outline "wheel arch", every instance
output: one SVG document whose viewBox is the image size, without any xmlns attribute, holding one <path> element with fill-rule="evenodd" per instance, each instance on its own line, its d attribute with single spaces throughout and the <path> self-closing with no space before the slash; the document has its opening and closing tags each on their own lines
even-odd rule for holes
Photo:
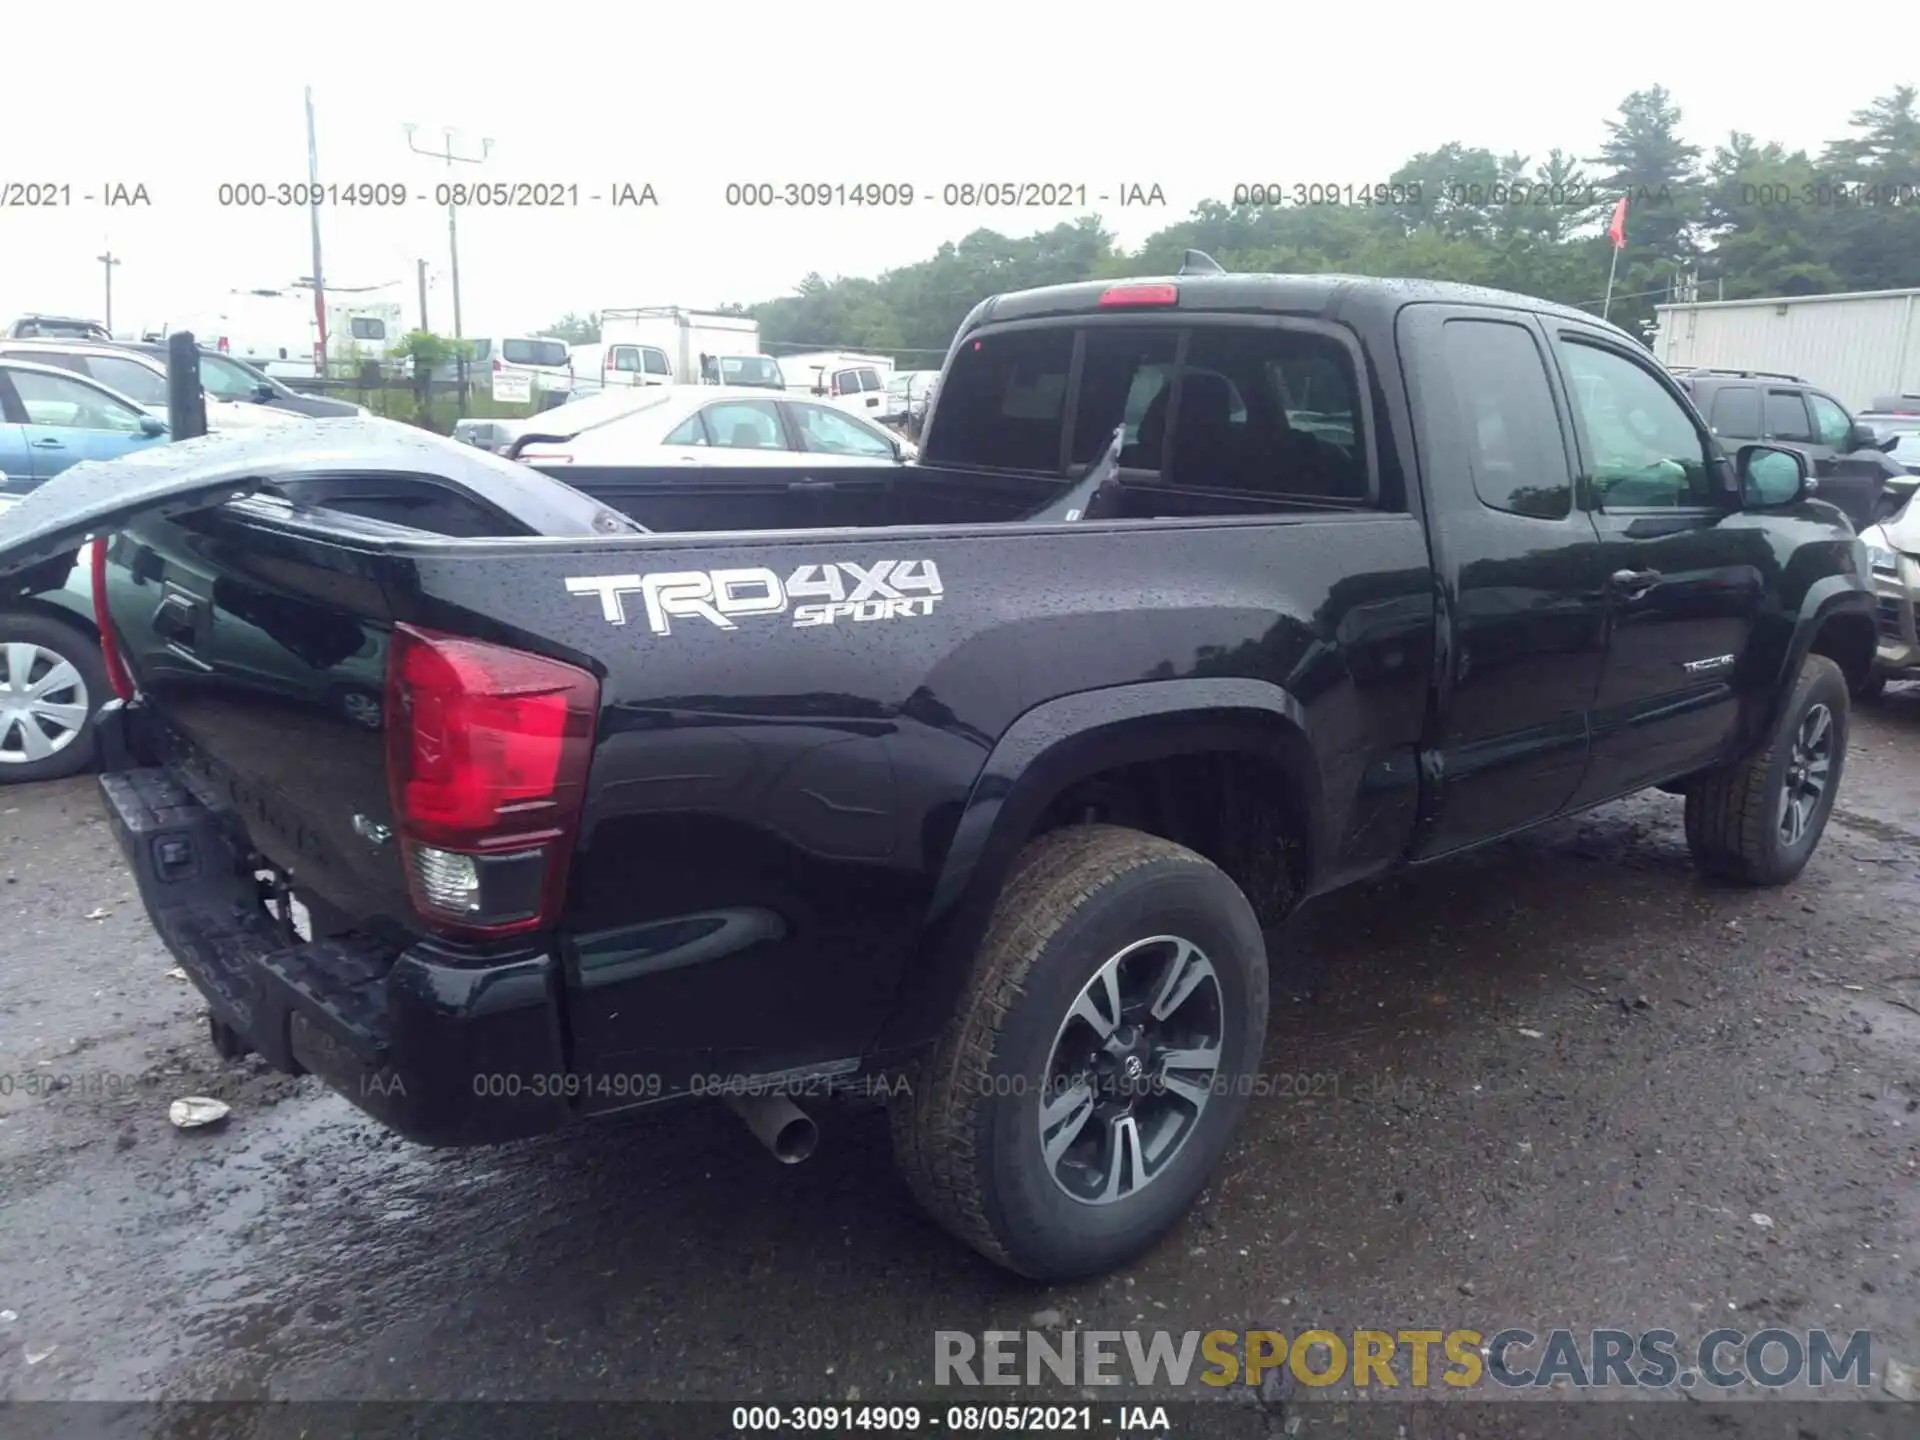
<svg viewBox="0 0 1920 1440">
<path fill-rule="evenodd" d="M 1291 809 L 1298 848 L 1289 882 L 1296 894 L 1305 891 L 1320 860 L 1324 803 L 1305 708 L 1288 690 L 1268 682 L 1235 678 L 1197 678 L 1130 684 L 1058 697 L 1021 714 L 995 744 L 971 789 L 938 876 L 913 960 L 875 1050 L 884 1053 L 917 1046 L 936 1035 L 960 992 L 1002 884 L 1020 848 L 1058 813 L 1060 803 L 1086 784 L 1165 762 L 1212 756 L 1257 767 L 1283 783 L 1276 805 Z"/>
<path fill-rule="evenodd" d="M 1740 755 L 1765 742 L 1778 725 L 1806 657 L 1814 653 L 1826 654 L 1839 665 L 1852 688 L 1870 672 L 1877 645 L 1874 595 L 1852 573 L 1826 575 L 1808 587 L 1798 611 L 1781 616 L 1764 640 L 1756 633 L 1750 680 L 1732 755 Z"/>
</svg>

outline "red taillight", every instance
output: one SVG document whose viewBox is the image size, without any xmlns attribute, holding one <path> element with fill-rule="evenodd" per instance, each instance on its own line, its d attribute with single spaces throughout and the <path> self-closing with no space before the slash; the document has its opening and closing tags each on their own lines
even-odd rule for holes
<svg viewBox="0 0 1920 1440">
<path fill-rule="evenodd" d="M 92 598 L 96 627 L 99 633 L 103 665 L 116 696 L 123 701 L 132 701 L 137 690 L 126 667 L 113 626 L 107 593 L 106 578 L 109 541 L 111 537 L 101 536 L 93 538 L 90 560 Z"/>
<path fill-rule="evenodd" d="M 492 362 L 492 372 L 498 374 L 505 368 L 503 362 L 499 357 L 495 357 Z"/>
<path fill-rule="evenodd" d="M 508 934 L 553 924 L 564 892 L 567 861 L 577 834 L 592 746 L 599 687 L 592 674 L 561 662 L 481 641 L 399 625 L 393 630 L 387 667 L 386 725 L 388 779 L 414 905 L 425 919 L 450 929 L 486 935 Z"/>
<path fill-rule="evenodd" d="M 220 352 L 225 353 L 229 351 L 229 339 L 225 336 L 220 336 L 217 342 L 217 348 Z"/>
<path fill-rule="evenodd" d="M 1170 305 L 1177 303 L 1179 291 L 1175 285 L 1164 283 L 1115 285 L 1103 292 L 1098 303 L 1103 307 L 1116 307 Z"/>
</svg>

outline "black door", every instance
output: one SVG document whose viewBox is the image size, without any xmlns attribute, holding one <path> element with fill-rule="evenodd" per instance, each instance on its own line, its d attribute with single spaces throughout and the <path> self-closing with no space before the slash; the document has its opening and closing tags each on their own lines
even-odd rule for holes
<svg viewBox="0 0 1920 1440">
<path fill-rule="evenodd" d="M 1592 755 L 1575 803 L 1595 802 L 1680 774 L 1714 759 L 1729 741 L 1736 722 L 1735 676 L 1763 600 L 1774 559 L 1764 530 L 1732 507 L 1719 452 L 1669 378 L 1612 336 L 1574 326 L 1556 326 L 1555 349 L 1574 400 L 1584 494 L 1601 538 L 1608 630 L 1606 662 L 1593 714 Z"/>
<path fill-rule="evenodd" d="M 1403 311 L 1403 335 L 1425 359 L 1417 374 L 1445 377 L 1446 393 L 1416 396 L 1435 570 L 1448 582 L 1450 662 L 1441 669 L 1438 724 L 1427 761 L 1430 779 L 1413 853 L 1424 859 L 1522 827 L 1560 811 L 1573 795 L 1587 764 L 1588 716 L 1602 669 L 1604 617 L 1598 538 L 1590 517 L 1576 505 L 1566 402 L 1547 361 L 1546 337 L 1529 314 L 1419 305 Z"/>
</svg>

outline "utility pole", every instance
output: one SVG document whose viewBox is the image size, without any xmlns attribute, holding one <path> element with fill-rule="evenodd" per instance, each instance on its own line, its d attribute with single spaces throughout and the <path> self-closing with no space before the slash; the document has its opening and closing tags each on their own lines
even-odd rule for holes
<svg viewBox="0 0 1920 1440">
<path fill-rule="evenodd" d="M 319 190 L 316 136 L 312 90 L 309 85 L 305 90 L 305 108 L 309 177 L 312 275 L 317 336 L 315 352 L 316 375 L 323 380 L 326 376 L 327 332 L 325 294 L 321 247 Z"/>
<path fill-rule="evenodd" d="M 467 398 L 467 359 L 464 345 L 459 344 L 463 337 L 460 296 L 457 239 L 457 206 L 450 192 L 448 210 L 453 328 L 458 363 L 460 407 L 464 409 Z M 414 135 L 418 127 L 410 123 L 403 126 L 410 147 L 415 153 L 445 160 L 450 172 L 456 163 L 482 164 L 491 151 L 492 139 L 482 139 L 480 156 L 460 155 L 454 149 L 452 128 L 443 129 L 444 148 L 437 150 L 424 148 L 415 143 Z"/>
<path fill-rule="evenodd" d="M 112 268 L 122 263 L 120 259 L 113 256 L 110 249 L 96 258 L 103 266 L 105 273 L 105 309 L 104 324 L 109 333 L 112 333 Z"/>
<path fill-rule="evenodd" d="M 424 332 L 430 329 L 428 318 L 427 297 L 427 263 L 425 258 L 417 259 L 417 271 L 419 314 L 419 322 L 418 329 Z"/>
</svg>

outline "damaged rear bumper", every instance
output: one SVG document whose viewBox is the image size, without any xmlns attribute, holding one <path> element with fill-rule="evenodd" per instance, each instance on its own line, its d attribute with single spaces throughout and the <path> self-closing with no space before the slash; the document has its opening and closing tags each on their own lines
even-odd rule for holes
<svg viewBox="0 0 1920 1440">
<path fill-rule="evenodd" d="M 155 930 L 221 1021 L 277 1070 L 316 1074 L 366 1112 L 407 1138 L 429 1145 L 479 1145 L 521 1138 L 555 1129 L 571 1118 L 561 1020 L 559 962 L 543 949 L 482 957 L 432 940 L 393 944 L 358 935 L 300 942 L 266 909 L 244 831 L 231 814 L 210 805 L 167 766 L 138 766 L 129 730 L 133 715 L 116 703 L 101 715 L 106 772 L 99 781 L 110 824 L 133 872 Z"/>
</svg>

